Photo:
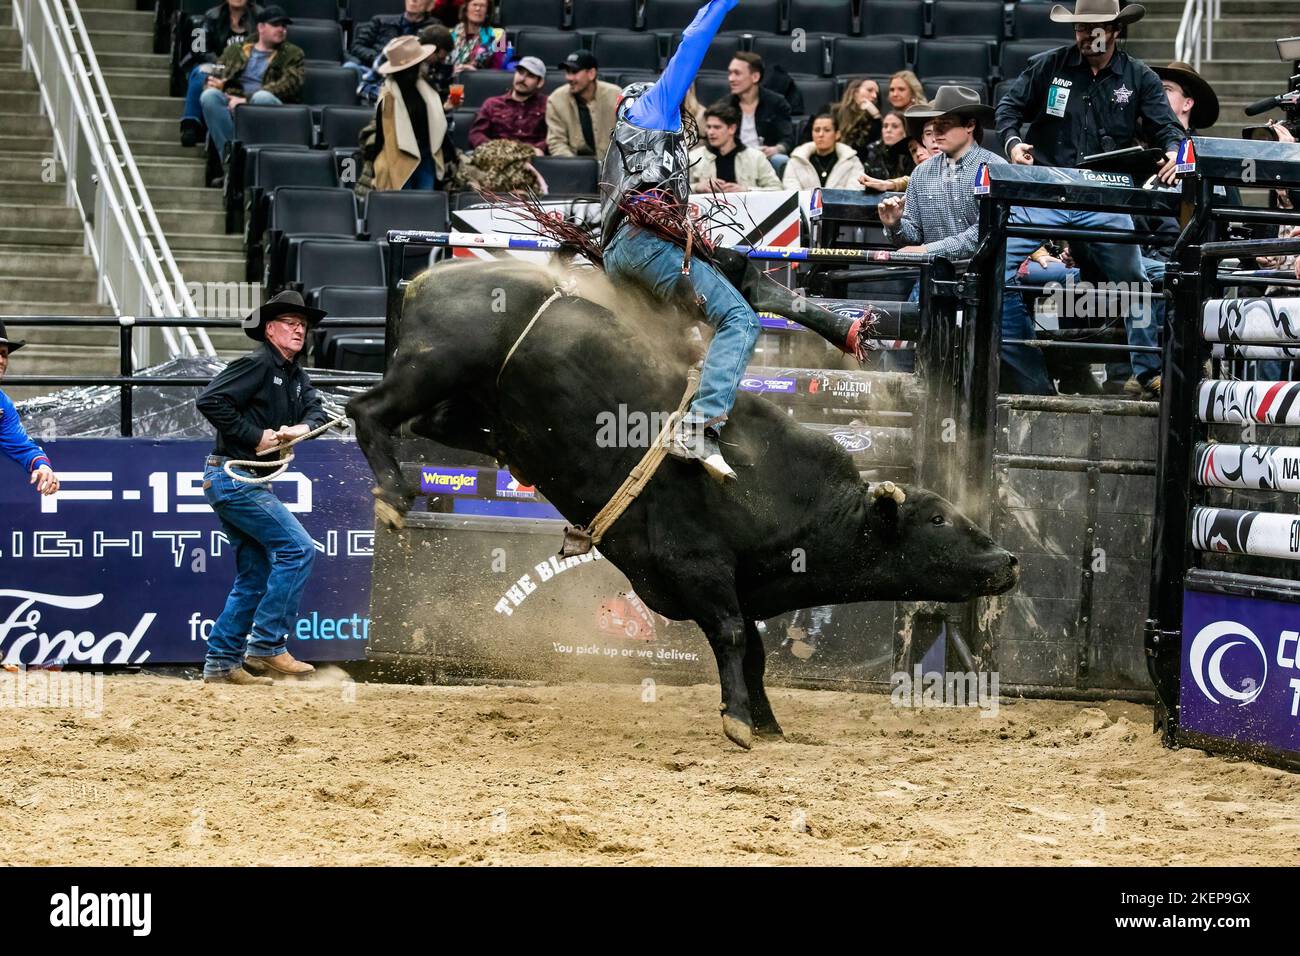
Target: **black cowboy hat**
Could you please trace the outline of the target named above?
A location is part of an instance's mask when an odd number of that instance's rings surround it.
[[[980,131],[993,123],[995,112],[993,108],[980,102],[978,93],[970,88],[956,85],[945,85],[939,87],[934,98],[929,106],[909,106],[904,113],[904,120],[909,137],[921,141],[926,122],[937,117],[950,114],[976,121],[978,139]]]
[[[6,346],[10,355],[25,346],[26,342],[22,340],[8,340],[4,322],[0,320],[0,346]]]
[[[1175,83],[1180,86],[1186,96],[1194,101],[1189,120],[1191,127],[1196,130],[1203,130],[1213,126],[1219,117],[1220,107],[1217,95],[1209,83],[1190,65],[1184,62],[1173,61],[1163,67],[1152,67],[1153,71],[1162,79]]]
[[[282,315],[291,313],[301,315],[306,321],[310,330],[326,316],[326,311],[306,306],[300,293],[290,290],[286,290],[271,298],[258,309],[248,315],[242,323],[246,334],[255,341],[265,341],[265,326],[268,321]]]

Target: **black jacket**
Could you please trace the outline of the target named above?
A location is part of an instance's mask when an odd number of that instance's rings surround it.
[[[767,88],[760,88],[759,99],[754,116],[756,128],[764,146],[781,145],[785,153],[790,154],[795,146],[792,116],[789,104],[783,96]],[[739,110],[741,107],[738,95],[731,95],[728,101]]]
[[[218,431],[213,454],[247,460],[256,458],[255,450],[264,430],[305,423],[313,430],[329,421],[320,393],[312,386],[305,370],[297,360],[289,363],[270,343],[264,343],[251,352],[229,364],[200,394],[196,400],[197,408]]]
[[[1013,145],[1021,140],[1033,145],[1036,164],[1074,168],[1083,156],[1130,147],[1140,140],[1152,143],[1167,151],[1175,149],[1186,134],[1170,108],[1159,77],[1141,61],[1117,50],[1108,65],[1095,76],[1075,45],[1062,46],[1030,61],[1029,67],[1010,86],[996,107],[996,124],[1009,156]]]
[[[803,95],[793,78],[778,64],[767,69],[764,74],[762,82],[762,87],[778,93],[785,98],[793,115],[800,115],[805,112]]]
[[[426,18],[416,24],[406,20],[404,14],[378,15],[356,28],[352,45],[349,49],[349,56],[368,67],[372,65],[389,42],[402,35],[416,35],[421,28],[435,21]]]
[[[200,29],[203,37],[202,51],[195,50],[186,43],[182,48],[187,51],[180,61],[186,72],[194,66],[203,62],[217,62],[227,45],[257,39],[256,18],[263,8],[260,4],[250,3],[246,9],[243,22],[246,29],[238,34],[231,28],[228,5],[223,2],[208,9],[201,17],[193,19],[191,30]]]

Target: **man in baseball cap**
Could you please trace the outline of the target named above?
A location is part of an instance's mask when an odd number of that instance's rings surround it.
[[[510,90],[506,93],[487,99],[480,108],[468,135],[471,148],[475,148],[491,140],[512,140],[531,146],[538,156],[546,152],[547,138],[546,114],[547,97],[541,90],[546,78],[546,67],[542,60],[533,56],[527,56],[518,61]]]
[[[615,120],[620,90],[618,86],[598,79],[598,63],[593,54],[585,50],[577,50],[567,56],[560,66],[565,71],[566,85],[549,96],[546,114],[548,150],[552,156],[593,156],[602,161],[608,148]]]

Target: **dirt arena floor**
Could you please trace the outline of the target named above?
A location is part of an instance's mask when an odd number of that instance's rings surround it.
[[[643,703],[639,686],[456,687],[352,684],[337,673],[319,682],[263,688],[210,687],[182,678],[115,676],[104,681],[101,715],[54,709],[6,710],[0,749],[0,862],[11,864],[907,864],[1300,864],[1300,775],[1162,746],[1149,731],[1149,711],[1136,705],[1005,701],[995,716],[980,718],[977,711],[896,709],[885,696],[776,689],[771,696],[788,738],[743,752],[720,736],[715,686],[659,687],[656,701]]]

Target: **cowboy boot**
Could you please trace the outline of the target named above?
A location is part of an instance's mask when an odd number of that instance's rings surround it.
[[[274,683],[269,677],[254,676],[242,667],[237,667],[222,675],[213,675],[203,674],[203,683],[220,683],[244,686],[268,686]]]
[[[712,479],[720,482],[735,481],[738,477],[722,456],[716,430],[705,426],[702,420],[688,416],[679,421],[667,445],[667,453],[682,460],[699,460]]]
[[[286,650],[277,655],[271,656],[250,656],[245,659],[245,667],[257,674],[264,674],[270,677],[286,676],[295,677],[303,677],[315,672],[314,666],[297,660]]]

